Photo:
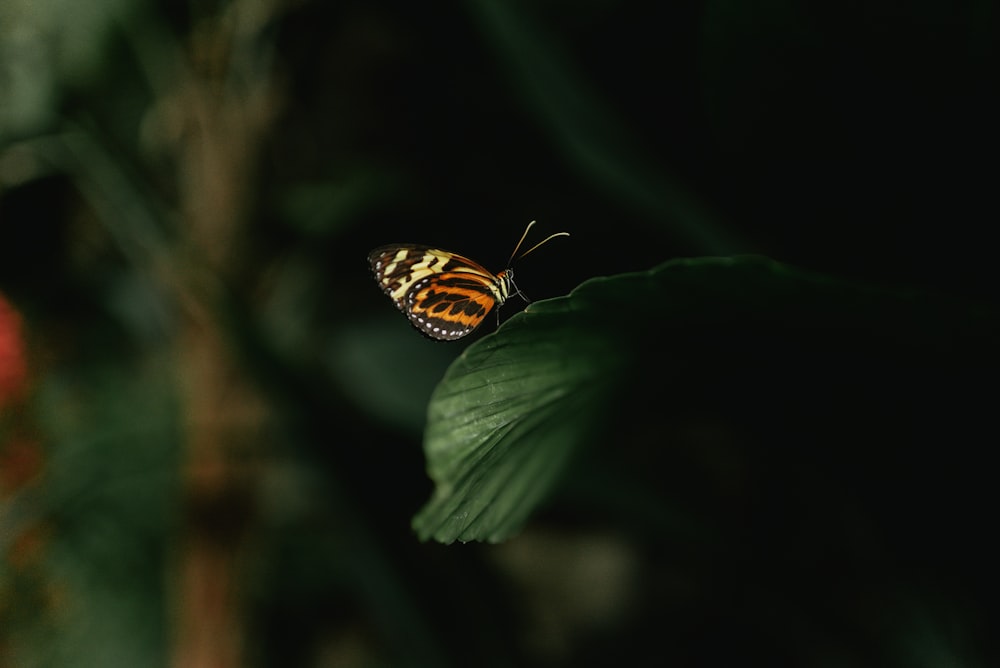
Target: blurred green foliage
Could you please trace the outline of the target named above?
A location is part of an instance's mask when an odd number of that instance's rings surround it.
[[[914,3],[552,2],[214,2],[7,0],[0,4],[0,292],[18,314],[0,341],[17,339],[17,390],[0,398],[0,666],[313,665],[756,665],[985,666],[995,662],[998,588],[991,531],[997,323],[989,221],[998,218],[989,158],[997,154],[996,7],[983,0]],[[526,221],[537,218],[542,231],[569,229],[573,238],[518,265],[518,284],[540,301],[491,336],[489,322],[466,342],[445,345],[420,338],[379,292],[364,267],[367,250],[389,242],[433,243],[499,269]],[[655,267],[671,257],[764,253],[805,271],[763,261],[699,259]],[[468,534],[444,525],[471,503],[491,524]],[[492,445],[503,476],[482,478],[475,443]],[[418,538],[505,538],[504,544],[444,546]],[[483,428],[511,419],[513,437]],[[516,392],[483,398],[502,379]]]

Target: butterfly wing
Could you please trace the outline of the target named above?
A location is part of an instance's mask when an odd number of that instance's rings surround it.
[[[495,305],[504,303],[504,295],[498,278],[481,266],[469,259],[447,251],[416,245],[392,245],[381,247],[371,252],[367,258],[379,285],[418,330],[431,338],[442,340],[454,340],[465,336],[477,328]]]

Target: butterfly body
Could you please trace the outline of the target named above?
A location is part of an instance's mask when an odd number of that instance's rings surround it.
[[[494,307],[499,308],[513,293],[524,297],[513,282],[513,271],[510,267],[495,274],[470,259],[454,253],[428,246],[412,244],[393,244],[377,248],[368,254],[368,261],[380,288],[410,320],[417,329],[430,338],[447,341],[462,338],[475,330]],[[564,236],[566,232],[550,236],[543,243],[556,236]],[[520,256],[527,255],[541,243]],[[525,236],[533,223],[525,231]]]

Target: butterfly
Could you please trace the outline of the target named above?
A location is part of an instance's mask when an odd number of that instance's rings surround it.
[[[472,260],[457,254],[427,246],[411,244],[393,244],[380,247],[368,254],[368,261],[379,287],[389,296],[417,329],[430,338],[447,341],[459,339],[474,331],[494,307],[498,308],[514,293],[529,301],[514,283],[512,265],[519,249],[535,221],[531,221],[526,228],[504,271],[494,274]],[[570,235],[564,231],[551,235],[518,257],[522,258],[553,238]]]

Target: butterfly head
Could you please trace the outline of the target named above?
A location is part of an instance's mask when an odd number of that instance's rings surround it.
[[[514,282],[514,273],[512,268],[508,268],[497,274],[497,283],[502,299],[498,299],[498,303],[503,304],[511,295],[518,295],[526,302],[531,302],[518,287]]]

